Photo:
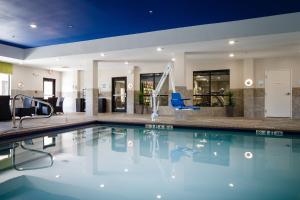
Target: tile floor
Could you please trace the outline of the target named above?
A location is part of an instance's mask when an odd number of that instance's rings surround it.
[[[244,129],[257,130],[261,129],[266,130],[279,130],[300,133],[300,119],[284,119],[280,118],[264,119],[231,118],[217,117],[212,118],[206,117],[182,116],[175,117],[173,116],[160,116],[157,123],[170,124],[174,124],[184,126],[200,127],[213,128],[223,128]],[[48,119],[23,120],[23,129],[12,129],[12,122],[0,122],[0,137],[9,134],[16,134],[20,133],[29,132],[32,130],[40,129],[42,130],[46,128],[59,126],[63,127],[68,125],[98,120],[98,121],[113,122],[139,123],[143,124],[147,123],[151,123],[150,115],[127,114],[113,113],[99,114],[93,117],[88,117],[83,113],[71,113],[67,114],[54,116]]]

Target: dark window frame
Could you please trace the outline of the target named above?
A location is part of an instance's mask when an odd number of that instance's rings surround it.
[[[221,95],[219,94],[213,94],[212,91],[212,76],[216,76],[216,73],[225,73],[220,75],[228,75],[229,77],[229,87],[230,85],[230,69],[225,69],[223,70],[211,70],[197,71],[193,71],[193,91],[195,87],[195,79],[196,74],[205,73],[206,73],[209,78],[209,94],[193,94],[193,100],[195,96],[196,97],[210,97],[209,100],[209,106],[206,106],[202,105],[202,107],[214,107],[216,106],[212,106],[212,102],[211,100],[215,95],[215,97],[220,96],[224,97],[229,96],[225,93]],[[218,107],[224,107],[225,105],[221,106]]]
[[[162,73],[142,73],[144,74],[140,74],[140,93],[141,91],[144,95],[142,96],[145,97],[149,97],[152,95],[150,94],[144,94],[144,86],[143,88],[142,85],[142,79],[143,75],[145,77],[149,76],[147,77],[151,77],[152,74],[153,87],[155,87],[152,89],[155,89],[157,84],[155,80],[156,75],[157,76],[161,76],[164,74]],[[163,94],[159,94],[158,97],[158,98],[161,97],[165,97],[169,98],[169,97],[168,93],[167,95]],[[169,75],[166,80],[169,81]],[[169,99],[168,101],[168,105],[165,106],[168,106],[169,104]],[[168,90],[169,92],[169,87]]]
[[[56,79],[50,78],[45,78],[44,76],[43,81],[43,98],[45,96],[44,85],[45,81],[51,81],[53,84],[53,94],[55,98],[56,94]]]

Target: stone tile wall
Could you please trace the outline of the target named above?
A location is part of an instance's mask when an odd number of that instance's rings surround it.
[[[292,114],[293,118],[298,119],[300,119],[300,87],[296,87],[298,88],[293,88],[292,91]]]

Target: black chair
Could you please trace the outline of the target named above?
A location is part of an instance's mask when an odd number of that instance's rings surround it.
[[[7,121],[12,119],[12,116],[10,106],[9,104],[10,100],[10,96],[0,96],[0,121]]]
[[[59,99],[58,97],[58,104],[55,108],[55,113],[65,113],[63,111],[63,107],[64,97],[60,97]]]
[[[48,98],[47,102],[53,106],[54,110],[54,115],[55,113],[55,109],[57,101],[58,98],[56,97],[51,97],[49,98]],[[50,107],[48,106],[42,106],[42,114],[45,115],[49,115],[51,111]]]
[[[38,102],[35,102],[35,114],[38,115],[42,115],[43,114],[42,111],[42,107],[46,105],[43,104]],[[38,100],[44,101],[44,98],[40,97],[33,97]]]
[[[32,106],[32,99],[30,98],[26,98],[26,97],[22,99],[23,103],[23,107],[21,108],[16,108],[15,113],[16,111],[16,116],[21,117],[27,116],[31,116],[35,114],[35,108],[36,107]]]

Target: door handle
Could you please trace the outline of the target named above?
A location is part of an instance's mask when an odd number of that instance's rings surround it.
[[[289,92],[286,93],[287,97],[288,96],[292,94]]]

